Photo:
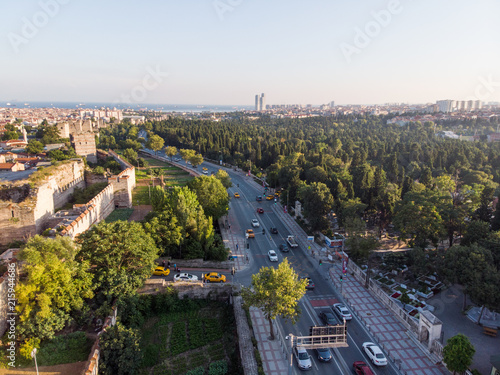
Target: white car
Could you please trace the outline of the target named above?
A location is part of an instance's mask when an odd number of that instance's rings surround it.
[[[278,262],[278,258],[277,253],[273,250],[269,250],[268,253],[269,260],[273,262]]]
[[[347,321],[350,320],[352,320],[352,316],[351,314],[345,305],[341,303],[337,303],[333,305],[333,311],[337,314],[339,318],[344,319]]]
[[[310,357],[307,352],[307,350],[297,345],[294,349],[294,353],[299,369],[304,370],[310,370],[312,367],[312,363]]]
[[[256,219],[252,219],[251,223],[252,225],[252,227],[260,227],[260,224],[258,220]]]
[[[386,366],[387,364],[387,359],[380,348],[375,344],[371,342],[366,342],[362,344],[362,346],[365,352],[374,365],[379,366]]]
[[[174,276],[174,280],[175,282],[180,281],[194,282],[198,281],[198,277],[195,275],[190,274],[186,273],[179,273]]]
[[[208,175],[208,171],[204,170],[202,173],[206,175]]]

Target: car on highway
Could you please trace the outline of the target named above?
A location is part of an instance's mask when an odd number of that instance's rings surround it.
[[[246,233],[248,236],[248,238],[255,238],[255,235],[253,230],[252,229],[248,229],[247,228]]]
[[[346,321],[351,320],[352,320],[352,315],[344,304],[340,303],[337,303],[332,306],[332,309],[337,315],[340,319],[345,319]]]
[[[300,370],[309,370],[313,367],[312,366],[311,358],[307,352],[308,351],[300,346],[295,346],[294,349],[294,355],[296,359],[297,364]]]
[[[275,227],[271,227],[270,229],[270,233],[273,234],[278,234],[278,229]]]
[[[235,192],[234,195],[235,198],[240,198],[240,196],[238,192]]]
[[[302,277],[302,279],[307,279],[306,289],[314,289],[315,287],[315,285],[313,281],[310,277]]]
[[[264,209],[262,208],[257,208],[257,213],[262,214],[264,213]]]
[[[265,199],[269,201],[274,199],[274,196],[270,195],[268,195],[265,197],[267,198]]]
[[[160,276],[167,276],[170,274],[170,270],[168,267],[158,266],[153,270],[153,275]]]
[[[269,260],[273,262],[278,262],[278,257],[276,252],[274,251],[276,250],[269,250],[268,253]]]
[[[380,348],[380,347],[375,344],[371,342],[365,342],[361,345],[364,351],[373,364],[377,366],[386,366],[387,364],[387,359]]]
[[[207,170],[203,170],[203,172],[202,173],[206,175],[208,175],[208,171]]]
[[[202,167],[203,171],[208,171],[208,168],[204,167],[203,168]]]
[[[252,227],[260,227],[260,224],[258,220],[256,219],[252,219],[251,221]]]
[[[208,282],[218,282],[216,283],[226,282],[226,276],[218,273],[216,272],[212,272],[205,274],[202,276],[204,280],[205,280]]]
[[[289,248],[287,244],[283,243],[279,245],[279,250],[282,252],[289,252]]]
[[[374,375],[373,371],[371,369],[365,362],[361,361],[357,361],[353,363],[353,368],[356,375]]]
[[[195,275],[194,275],[187,273],[180,273],[175,275],[174,276],[174,280],[175,282],[179,281],[194,282],[198,281],[198,277]]]
[[[256,196],[256,201],[262,201],[262,196],[258,195],[260,196]]]
[[[328,311],[321,311],[319,315],[319,316],[325,325],[338,325],[339,323],[338,319],[336,317],[332,312]]]
[[[331,350],[328,348],[318,348],[316,349],[315,349],[318,360],[322,362],[330,362],[332,359],[333,358]]]

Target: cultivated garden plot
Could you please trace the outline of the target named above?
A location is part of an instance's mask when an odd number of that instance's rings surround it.
[[[143,360],[141,374],[166,375],[182,374],[197,375],[212,375],[237,374],[239,370],[236,330],[231,306],[214,302],[201,302],[196,305],[203,305],[198,309],[193,304],[193,309],[180,312],[173,312],[149,318],[141,328]]]

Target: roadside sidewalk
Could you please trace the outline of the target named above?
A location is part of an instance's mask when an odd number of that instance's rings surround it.
[[[306,241],[307,235],[289,214],[285,213],[281,205],[273,205],[273,211],[277,214],[290,230],[290,234],[294,235],[296,240],[304,250],[311,246],[310,250],[305,250],[306,254],[316,259],[323,258],[323,265],[313,262],[318,271],[329,276],[337,289],[341,288],[341,293],[348,302],[353,311],[365,325],[380,346],[384,349],[388,356],[403,373],[409,375],[448,374],[447,369],[442,365],[433,364],[422,350],[406,333],[406,329],[389,310],[388,310],[353,277],[345,278],[340,287],[340,276],[342,272],[341,262],[327,263],[321,253],[321,248],[318,244]],[[313,250],[316,255],[312,255]]]

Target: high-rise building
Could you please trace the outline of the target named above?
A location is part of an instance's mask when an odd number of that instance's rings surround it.
[[[441,100],[436,102],[439,108],[439,111],[445,113],[452,112],[454,109],[455,105],[455,101],[453,100]]]
[[[334,100],[333,102],[332,100],[329,104],[330,108],[334,108],[335,104]]]
[[[257,95],[259,94],[255,95],[255,111],[260,111],[260,106],[259,95]]]
[[[262,93],[260,99],[260,111],[262,111],[266,110],[266,106],[265,95],[266,94]]]

